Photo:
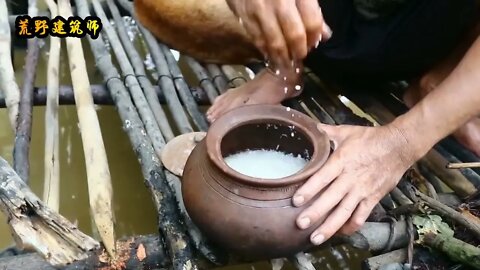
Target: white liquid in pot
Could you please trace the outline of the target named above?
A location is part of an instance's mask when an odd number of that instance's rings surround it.
[[[295,174],[305,167],[308,161],[300,156],[297,157],[292,154],[287,154],[283,152],[272,150],[249,150],[237,153],[224,158],[226,164],[234,170],[240,173],[251,177],[267,179],[276,179],[286,177]]]

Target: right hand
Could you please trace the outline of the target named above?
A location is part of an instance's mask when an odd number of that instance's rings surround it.
[[[255,45],[264,55],[268,59],[276,65],[280,65],[286,67],[293,61],[301,61],[306,57],[310,49],[316,47],[319,42],[328,40],[332,33],[328,25],[324,22],[322,12],[317,0],[227,0],[228,5],[244,27],[246,31],[250,36]]]

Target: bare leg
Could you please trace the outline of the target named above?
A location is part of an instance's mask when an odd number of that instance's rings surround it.
[[[234,15],[229,9],[225,0],[135,0],[135,11],[140,22],[162,41],[177,50],[205,62],[225,64],[246,64],[252,61],[261,59],[261,54],[255,47]],[[277,76],[266,71],[262,72],[253,80],[240,87],[230,90],[216,99],[207,113],[209,121],[213,121],[229,110],[245,105],[254,104],[278,104],[285,99],[297,95],[301,92],[295,89],[300,83],[300,72],[293,70],[283,71]]]
[[[408,107],[412,107],[421,99],[427,95],[448,76],[460,61],[466,52],[480,32],[480,23],[477,23],[473,30],[451,55],[425,74],[417,81],[412,83],[405,93],[404,100]],[[470,121],[453,133],[454,137],[467,148],[480,157],[480,117],[475,117]]]

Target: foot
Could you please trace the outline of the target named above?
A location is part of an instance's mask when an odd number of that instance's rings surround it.
[[[303,87],[301,81],[301,71],[296,69],[292,70],[281,70],[278,75],[266,70],[264,70],[257,75],[253,80],[239,87],[231,89],[217,98],[207,112],[207,119],[211,122],[215,121],[219,117],[228,111],[245,105],[264,104],[274,105],[279,104],[284,100],[297,96],[300,94]]]
[[[463,145],[470,150],[480,158],[480,117],[476,117],[463,126],[453,133],[453,136]]]

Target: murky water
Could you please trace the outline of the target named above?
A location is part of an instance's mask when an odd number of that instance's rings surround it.
[[[97,112],[101,127],[109,164],[114,193],[114,207],[116,219],[116,233],[117,237],[154,233],[157,231],[156,222],[156,215],[150,195],[144,185],[139,164],[132,150],[127,137],[121,127],[121,122],[114,106],[98,106]],[[60,213],[73,222],[77,223],[80,229],[87,234],[92,234],[91,224],[88,203],[87,182],[82,144],[78,126],[77,112],[74,106],[61,106],[59,110],[60,132],[60,170],[61,184]],[[44,160],[45,107],[34,107],[33,122],[30,156],[30,185],[33,191],[41,198],[43,192]],[[360,262],[367,254],[345,246],[340,246],[316,253],[315,266],[319,269],[360,269]],[[12,165],[12,154],[14,138],[8,122],[6,109],[0,109],[0,155],[8,160]],[[273,266],[268,262],[261,262],[257,264],[240,265],[226,268],[231,270],[240,269],[258,270],[265,269],[285,269],[294,269],[292,265],[286,261],[277,260]],[[48,44],[42,49],[37,75],[36,86],[46,86],[46,65],[48,57]],[[0,214],[0,249],[13,244],[5,217]],[[23,74],[23,68],[25,53],[24,49],[16,49],[14,59],[17,81],[21,85]],[[67,57],[64,44],[62,44],[61,85],[71,85]],[[93,64],[87,65],[91,84],[102,83],[100,75]],[[93,59],[87,42],[83,42],[84,50],[87,63],[93,63]],[[186,71],[185,76],[192,74]]]

